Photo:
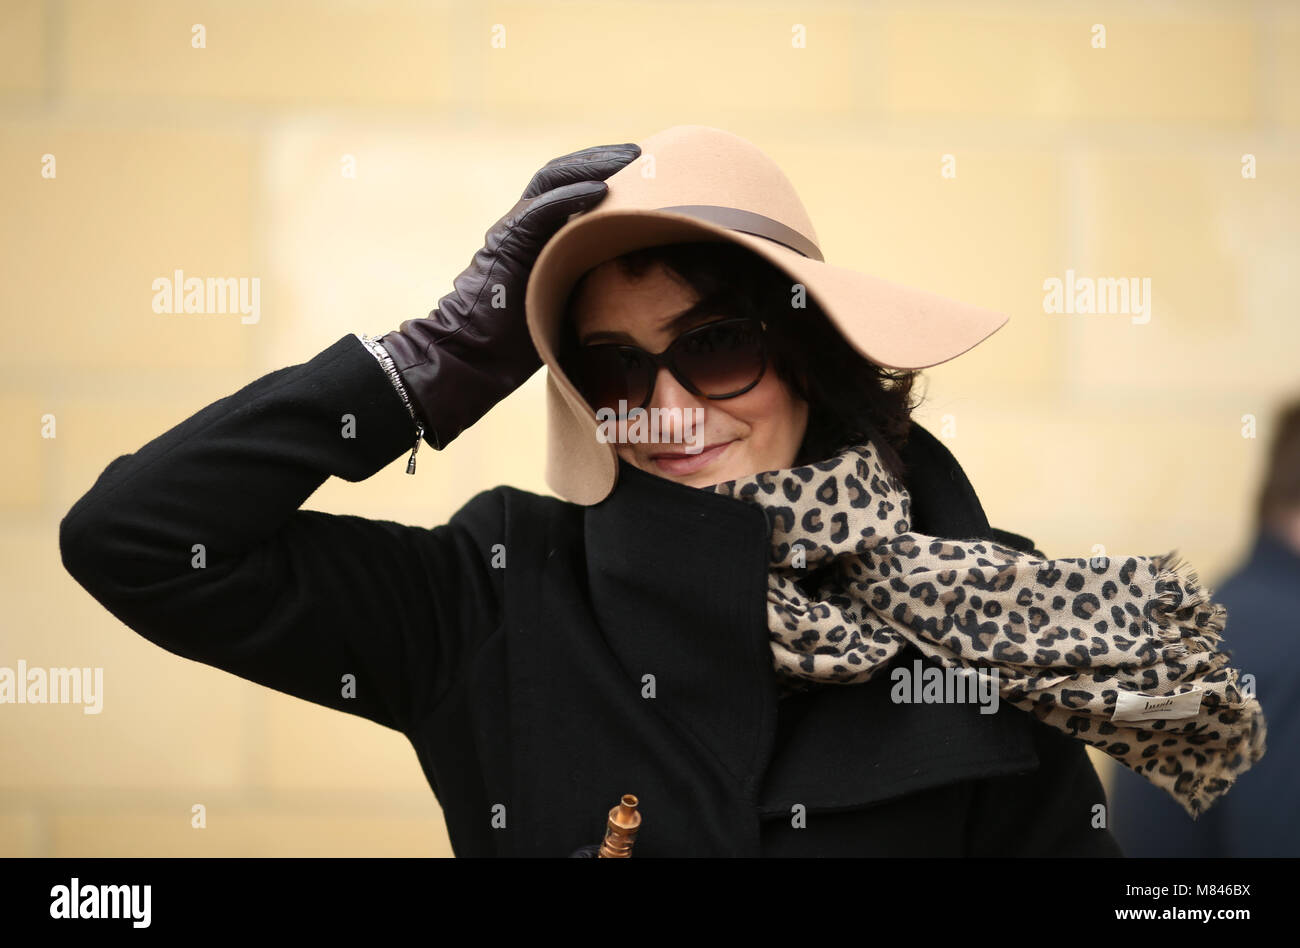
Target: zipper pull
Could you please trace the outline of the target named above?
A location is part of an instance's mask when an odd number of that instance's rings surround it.
[[[414,474],[416,466],[416,453],[423,437],[424,433],[424,426],[417,423],[417,435],[408,463],[406,471],[407,474]]]

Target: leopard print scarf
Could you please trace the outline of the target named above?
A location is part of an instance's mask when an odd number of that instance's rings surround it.
[[[989,540],[947,540],[910,531],[909,492],[881,463],[873,444],[866,440],[824,461],[760,474],[703,488],[762,506],[771,528],[768,614],[775,669],[786,696],[811,682],[853,685],[873,678],[910,642],[951,679],[991,678],[1000,697],[1074,738],[1085,741],[1167,791],[1195,818],[1264,753],[1266,724],[1257,700],[1239,687],[1238,674],[1218,645],[1228,615],[1187,565],[1176,562],[1176,555],[1041,559]]]

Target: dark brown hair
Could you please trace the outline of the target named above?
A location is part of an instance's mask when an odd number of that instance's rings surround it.
[[[1276,420],[1275,432],[1271,443],[1264,482],[1257,497],[1257,529],[1266,529],[1278,526],[1282,520],[1300,513],[1300,401],[1294,401],[1282,408]]]
[[[803,308],[795,307],[795,286],[788,275],[744,247],[727,242],[711,241],[663,245],[636,250],[615,258],[626,276],[639,280],[655,265],[664,265],[670,274],[690,285],[701,299],[711,299],[734,311],[751,313],[766,320],[770,363],[787,385],[809,404],[808,428],[794,464],[805,464],[831,457],[853,443],[872,439],[888,471],[905,481],[905,467],[900,454],[910,432],[913,385],[917,372],[885,369],[869,360],[849,345],[809,294],[801,293]],[[571,291],[560,357],[568,372],[568,359],[578,345],[571,307],[586,280],[586,274]]]

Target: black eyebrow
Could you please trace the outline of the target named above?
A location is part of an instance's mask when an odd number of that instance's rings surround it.
[[[720,312],[714,299],[702,299],[673,316],[663,323],[660,328],[666,330],[676,330],[702,315]],[[597,331],[580,338],[580,345],[587,345],[594,341],[609,341],[636,344],[635,339],[626,332]]]

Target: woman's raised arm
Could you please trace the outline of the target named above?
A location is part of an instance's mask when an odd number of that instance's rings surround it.
[[[134,453],[114,460],[59,524],[63,566],[112,614],[162,648],[291,694],[407,732],[450,686],[472,635],[494,627],[501,582],[489,559],[502,538],[502,499],[497,489],[479,494],[446,523],[432,529],[298,509],[329,475],[360,482],[393,461],[415,437],[441,450],[541,366],[524,321],[524,287],[541,248],[572,214],[593,207],[608,191],[603,180],[641,153],[636,144],[614,144],[561,155],[538,170],[515,205],[487,231],[483,246],[433,311],[378,339],[348,335],[306,363],[274,371],[190,417]]]
[[[66,568],[100,603],[135,631],[170,651],[300,697],[407,731],[453,682],[466,642],[495,624],[494,607],[500,600],[500,571],[491,567],[492,548],[504,540],[501,491],[483,491],[443,525],[430,529],[298,509],[330,475],[356,482],[369,477],[422,437],[440,451],[541,366],[523,318],[524,287],[540,249],[573,213],[594,207],[608,191],[603,180],[641,153],[635,144],[597,146],[554,159],[536,173],[516,204],[486,232],[484,245],[432,312],[378,339],[347,335],[306,363],[274,371],[202,410],[137,451],[114,460],[60,523],[61,554]]]
[[[290,694],[404,731],[452,680],[469,623],[492,622],[498,573],[483,558],[500,538],[499,498],[492,491],[478,495],[447,523],[432,529],[298,509],[331,474],[357,483],[403,454],[416,427],[386,375],[357,337],[347,335],[306,363],[274,371],[208,406],[136,451],[114,460],[60,522],[60,547],[65,568],[91,595],[134,631],[172,652]]]

